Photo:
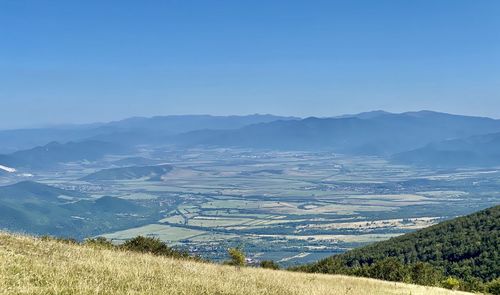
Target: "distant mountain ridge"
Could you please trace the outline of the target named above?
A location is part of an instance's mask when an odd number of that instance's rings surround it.
[[[495,134],[479,135],[461,139],[457,139],[438,142],[429,144],[421,148],[396,154],[391,158],[393,162],[422,166],[441,167],[449,168],[460,167],[485,167],[500,166],[500,133],[493,133]]]
[[[158,138],[165,136],[202,129],[229,129],[240,128],[247,125],[264,122],[269,122],[277,120],[295,120],[300,118],[269,115],[254,114],[256,115],[236,116],[187,115],[159,116],[147,118],[145,117],[136,117],[107,123],[76,125],[69,125],[47,128],[30,129],[8,130],[0,130],[0,142],[2,142],[2,146],[0,146],[0,153],[7,153],[43,145],[55,141],[64,143],[71,141],[82,141],[91,139],[102,141],[128,143],[133,142],[134,144],[141,143],[154,142]]]
[[[17,143],[21,145],[28,143],[27,138],[33,135],[35,142],[43,137],[84,138],[79,141],[58,144],[53,143],[5,155],[0,155],[0,165],[17,169],[22,167],[39,168],[47,168],[62,162],[87,160],[92,161],[108,154],[115,154],[119,152],[118,146],[125,146],[132,150],[139,146],[181,148],[210,147],[316,151],[326,151],[352,155],[381,156],[400,164],[421,165],[434,164],[448,167],[492,165],[497,165],[499,156],[493,151],[497,149],[494,140],[469,144],[471,138],[500,133],[500,120],[488,118],[447,114],[429,111],[407,112],[398,114],[381,111],[374,111],[357,114],[325,118],[310,117],[305,119],[267,115],[233,116],[210,116],[206,115],[166,116],[147,118],[134,118],[108,123],[48,130],[30,131],[22,130],[16,135],[16,131],[0,132],[0,139],[7,138],[5,146]],[[155,160],[133,160],[142,165],[154,164]],[[462,146],[461,150],[444,147],[450,143]],[[104,146],[104,144],[115,145],[114,148]],[[480,143],[481,150],[473,146]],[[91,147],[101,142],[101,147]],[[51,153],[53,149],[61,152]]]
[[[188,146],[199,145],[233,147],[244,147],[270,149],[303,150],[326,150],[349,154],[381,155],[385,156],[418,148],[434,142],[454,138],[460,138],[496,132],[500,132],[500,121],[488,118],[453,115],[426,111],[397,114],[379,112],[357,116],[351,116],[339,118],[318,118],[312,117],[300,120],[276,121],[251,125],[235,130],[199,130],[175,136],[169,140],[173,143],[182,144]]]
[[[353,117],[361,119],[369,119],[377,117],[383,115],[387,115],[392,114],[392,113],[381,110],[376,110],[374,111],[364,112],[356,114],[348,114],[337,116],[331,117],[334,118],[338,118],[336,119],[345,118],[351,118]]]

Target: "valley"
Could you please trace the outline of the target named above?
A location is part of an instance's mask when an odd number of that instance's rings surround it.
[[[500,15],[499,1],[71,1],[0,1],[0,115],[0,294],[95,295],[131,294],[164,295],[218,295],[427,294],[471,294],[500,295]]]
[[[273,260],[284,266],[292,266],[311,262],[373,242],[383,240],[435,224],[441,221],[489,207],[500,203],[500,171],[493,169],[432,169],[395,164],[376,156],[350,156],[327,152],[276,151],[235,148],[191,148],[182,150],[164,147],[160,148],[144,148],[135,154],[109,155],[97,162],[70,162],[57,169],[39,171],[29,178],[16,174],[0,176],[1,185],[7,185],[22,180],[29,180],[79,194],[97,202],[100,207],[82,207],[54,217],[50,227],[33,228],[32,233],[70,236],[81,239],[92,236],[104,236],[117,244],[138,235],[155,237],[207,259],[218,261],[226,259],[226,248],[241,246],[252,261]],[[75,208],[76,200],[68,200],[53,208]],[[18,204],[15,209],[33,214],[34,210]],[[105,202],[113,202],[111,210],[104,206]],[[127,203],[114,203],[125,199]],[[61,226],[72,227],[66,231]],[[102,196],[112,197],[103,201]]]

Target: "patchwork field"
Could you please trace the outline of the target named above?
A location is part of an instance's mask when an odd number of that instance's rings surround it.
[[[125,226],[118,231],[98,233],[118,242],[139,235],[154,236],[209,259],[224,260],[227,247],[242,246],[250,258],[278,260],[284,266],[309,262],[371,242],[385,239],[434,224],[443,220],[482,209],[500,203],[500,173],[496,170],[461,170],[433,171],[390,164],[381,159],[373,157],[349,157],[328,153],[258,151],[231,149],[194,150],[184,151],[151,150],[139,155],[175,167],[157,180],[134,179],[107,181],[86,181],[77,180],[89,173],[113,167],[119,158],[113,157],[107,162],[68,169],[64,173],[36,175],[37,181],[88,193],[95,197],[107,195],[126,199],[151,209],[155,215],[141,217],[152,222],[138,222],[135,227]]]

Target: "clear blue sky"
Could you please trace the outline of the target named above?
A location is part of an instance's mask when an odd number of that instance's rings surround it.
[[[335,1],[211,0],[116,1],[66,0],[0,0],[0,128],[7,128],[57,123],[103,121],[138,115],[183,114],[192,113],[227,114],[270,113],[283,115],[326,116],[380,109],[395,111],[426,109],[450,112],[500,117],[500,0],[420,0],[416,1],[354,0]]]

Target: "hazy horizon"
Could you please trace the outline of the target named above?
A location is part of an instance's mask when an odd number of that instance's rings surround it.
[[[288,116],[333,116],[381,109],[392,112],[428,109],[441,112],[499,118],[500,100],[500,3],[496,1],[420,1],[411,3],[387,0],[377,1],[319,1],[312,4],[308,1],[253,1],[249,3],[222,0],[216,3],[183,1],[149,1],[145,3],[121,1],[86,1],[82,3],[63,1],[26,1],[0,2],[0,129],[22,128],[48,125],[110,121],[136,116],[196,114],[231,115],[266,113]]]
[[[77,126],[82,125],[103,124],[125,120],[133,118],[150,118],[157,117],[180,116],[237,116],[268,115],[280,117],[295,117],[301,119],[312,117],[321,118],[330,118],[374,112],[385,112],[395,114],[426,111],[450,114],[451,115],[459,115],[475,117],[482,117],[500,120],[500,118],[496,117],[484,116],[472,114],[468,114],[452,113],[433,110],[422,109],[418,110],[395,111],[379,110],[373,110],[357,112],[344,113],[334,114],[326,116],[311,115],[303,116],[283,114],[265,113],[252,113],[230,114],[219,114],[197,113],[166,114],[140,115],[135,115],[113,119],[94,121],[70,122],[43,123],[31,125],[25,125],[3,128],[0,125],[0,131],[22,129],[52,128],[64,127],[68,127],[73,125]]]

